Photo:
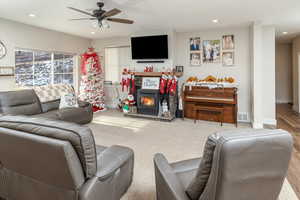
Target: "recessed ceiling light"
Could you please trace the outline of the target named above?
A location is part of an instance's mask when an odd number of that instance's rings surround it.
[[[288,32],[284,31],[286,32],[281,32],[285,35],[289,33]]]
[[[27,16],[34,18],[32,17],[36,17],[36,15],[31,13],[32,14],[30,14]]]
[[[218,23],[220,21],[217,19],[213,19],[212,22],[214,23]]]
[[[95,34],[95,32],[91,32],[91,34]]]

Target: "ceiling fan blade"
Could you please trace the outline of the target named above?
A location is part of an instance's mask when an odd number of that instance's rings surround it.
[[[83,20],[96,20],[98,18],[80,18],[76,19],[69,19],[69,21]]]
[[[134,21],[126,19],[116,18],[107,18],[108,21],[117,22],[118,23],[133,24],[134,22]]]
[[[75,11],[82,13],[87,15],[94,16],[94,15],[85,11],[81,10],[71,7],[66,7],[68,8]]]
[[[104,13],[102,16],[106,17],[110,17],[118,14],[121,13],[121,10],[115,8],[111,10]]]

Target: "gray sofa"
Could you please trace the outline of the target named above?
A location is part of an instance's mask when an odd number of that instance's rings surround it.
[[[134,162],[134,155],[132,150],[128,148],[120,146],[115,146],[107,147],[95,145],[93,134],[89,128],[72,123],[65,122],[40,118],[31,118],[27,116],[0,116],[0,199],[11,200],[100,200],[119,200],[127,190],[132,181]]]
[[[156,184],[157,200],[277,200],[280,191],[287,172],[292,150],[293,142],[290,134],[282,130],[238,130],[234,131],[227,131],[211,135],[208,139],[205,146],[203,157],[174,163],[169,163],[161,153],[154,156]]]
[[[85,102],[79,101],[79,108],[69,108],[59,109],[60,100],[50,101],[51,102],[40,103],[39,99],[34,90],[19,90],[17,91],[0,92],[0,113],[4,114],[13,115],[30,115],[36,117],[48,118],[78,123],[79,124],[85,124],[91,122],[93,118],[93,113],[91,104]]]

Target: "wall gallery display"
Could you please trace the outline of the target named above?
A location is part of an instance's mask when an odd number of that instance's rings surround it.
[[[222,55],[222,60],[223,66],[233,66],[234,64],[234,52],[223,52]]]
[[[222,49],[225,50],[234,50],[235,46],[234,39],[234,35],[224,35],[222,41]]]
[[[190,64],[193,66],[200,66],[201,64],[201,52],[191,52],[190,55]]]
[[[220,63],[220,52],[221,50],[220,46],[221,41],[219,40],[204,40],[203,43],[203,63]]]
[[[192,37],[194,38],[190,38],[190,45],[189,43],[190,49],[190,65],[193,66],[200,66],[201,64],[201,41],[200,37]]]

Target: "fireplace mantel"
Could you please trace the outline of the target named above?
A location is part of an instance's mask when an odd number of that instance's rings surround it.
[[[163,73],[164,72],[134,72],[135,76],[151,77],[161,77]],[[181,72],[175,72],[173,73],[172,71],[171,75],[175,75],[175,76],[179,77],[183,76],[183,73]]]

